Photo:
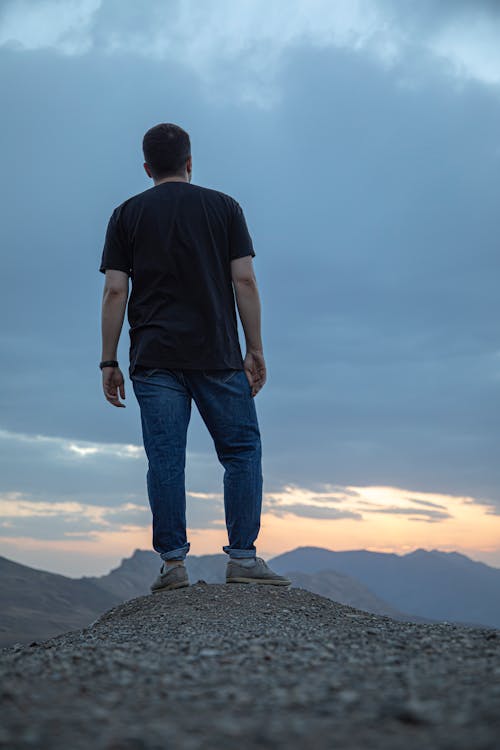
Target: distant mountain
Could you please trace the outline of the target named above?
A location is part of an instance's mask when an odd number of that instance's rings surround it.
[[[308,575],[298,571],[287,571],[293,586],[300,587],[342,603],[376,614],[384,614],[399,620],[419,622],[433,622],[425,618],[408,615],[403,613],[373,594],[366,586],[346,574],[325,570],[313,575]],[[88,578],[84,579],[125,600],[134,597],[150,594],[149,585],[158,572],[161,565],[157,553],[136,549],[131,558],[124,558],[120,565],[105,576]],[[201,579],[209,583],[224,583],[227,555],[222,554],[200,556],[188,555],[185,562],[191,584]]]
[[[436,621],[426,618],[407,614],[400,611],[373,594],[366,586],[350,576],[330,570],[324,570],[314,574],[308,574],[295,571],[287,571],[286,575],[292,582],[292,586],[298,587],[320,595],[342,604],[351,606],[371,613],[389,616],[394,619],[406,622],[425,622],[432,623]]]
[[[0,555],[0,648],[17,642],[25,644],[35,640],[43,640],[67,631],[79,629],[90,624],[104,611],[122,602],[120,598],[89,582],[35,569],[12,561]]]
[[[472,560],[462,554],[420,549],[406,555],[372,552],[364,550],[336,551],[315,547],[300,547],[268,560],[273,569],[292,578],[292,587],[299,587],[355,608],[409,622],[433,622],[440,621],[500,628],[500,570]],[[150,594],[149,586],[159,572],[161,561],[156,552],[136,549],[130,558],[124,558],[118,566],[103,576],[75,579],[31,568],[0,557],[0,646],[46,639],[64,632],[87,626],[105,611],[127,600]],[[199,556],[187,555],[186,563],[191,584],[201,580],[207,583],[224,583],[227,554]]]
[[[375,595],[401,611],[436,620],[472,625],[484,625],[500,628],[500,570],[475,561],[460,553],[420,549],[402,556],[391,553],[372,552],[363,550],[335,551],[317,547],[300,547],[273,558],[269,563],[278,573],[285,574],[292,569],[310,575],[326,570],[334,571],[352,576],[370,589]]]
[[[150,594],[149,586],[152,580],[158,575],[161,563],[157,554],[151,551],[136,549],[130,558],[123,558],[120,564],[106,575],[89,577],[84,576],[80,580],[88,582],[119,598],[122,602],[138,596]]]

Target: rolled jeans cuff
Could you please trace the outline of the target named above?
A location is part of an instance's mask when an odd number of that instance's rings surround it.
[[[243,558],[247,559],[256,557],[256,549],[237,549],[231,548],[227,545],[222,548],[225,553],[228,554],[231,559],[239,559]]]
[[[190,548],[190,542],[177,549],[168,551],[160,554],[161,559],[165,561],[168,560],[184,560]]]

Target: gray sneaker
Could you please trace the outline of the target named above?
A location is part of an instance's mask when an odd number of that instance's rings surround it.
[[[261,584],[290,585],[291,581],[287,578],[276,573],[270,569],[265,561],[261,557],[256,557],[254,565],[247,567],[239,564],[238,560],[231,557],[227,564],[226,573],[226,583],[248,583]]]
[[[175,566],[167,566],[164,562],[160,568],[160,573],[156,580],[151,584],[150,589],[152,593],[189,586],[189,579],[185,565]]]

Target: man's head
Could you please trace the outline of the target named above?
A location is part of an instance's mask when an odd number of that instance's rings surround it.
[[[192,173],[191,145],[188,133],[179,126],[171,123],[161,123],[147,130],[143,138],[143,151],[145,160],[144,167],[148,175],[157,183],[170,178],[182,178],[190,182]]]

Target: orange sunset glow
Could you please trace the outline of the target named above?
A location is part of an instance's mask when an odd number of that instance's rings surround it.
[[[298,546],[315,546],[338,550],[359,549],[404,554],[420,547],[462,552],[472,558],[500,567],[500,515],[495,514],[493,505],[472,497],[413,491],[398,487],[380,486],[332,488],[327,485],[322,493],[293,485],[286,485],[281,492],[264,494],[261,529],[256,545],[258,553],[267,559]],[[151,533],[149,507],[143,506],[145,525],[122,525],[120,529],[106,528],[104,509],[73,503],[64,503],[66,511],[90,517],[104,528],[90,531],[83,540],[77,533],[67,532],[65,539],[45,540],[22,537],[0,537],[3,548],[12,558],[21,561],[44,559],[43,554],[50,552],[50,560],[64,560],[69,567],[66,574],[72,575],[71,558],[79,559],[73,575],[105,573],[136,549],[151,550]],[[212,525],[216,528],[188,528],[191,555],[220,554],[227,541],[224,519],[221,515]],[[18,496],[1,501],[3,517],[7,519],[45,510],[38,503],[24,502]],[[123,509],[139,507],[131,503],[125,503]],[[193,497],[204,499],[204,493],[192,493]],[[214,498],[214,493],[206,493],[207,498]],[[310,517],[316,512],[321,517]],[[337,514],[329,519],[328,513]]]

